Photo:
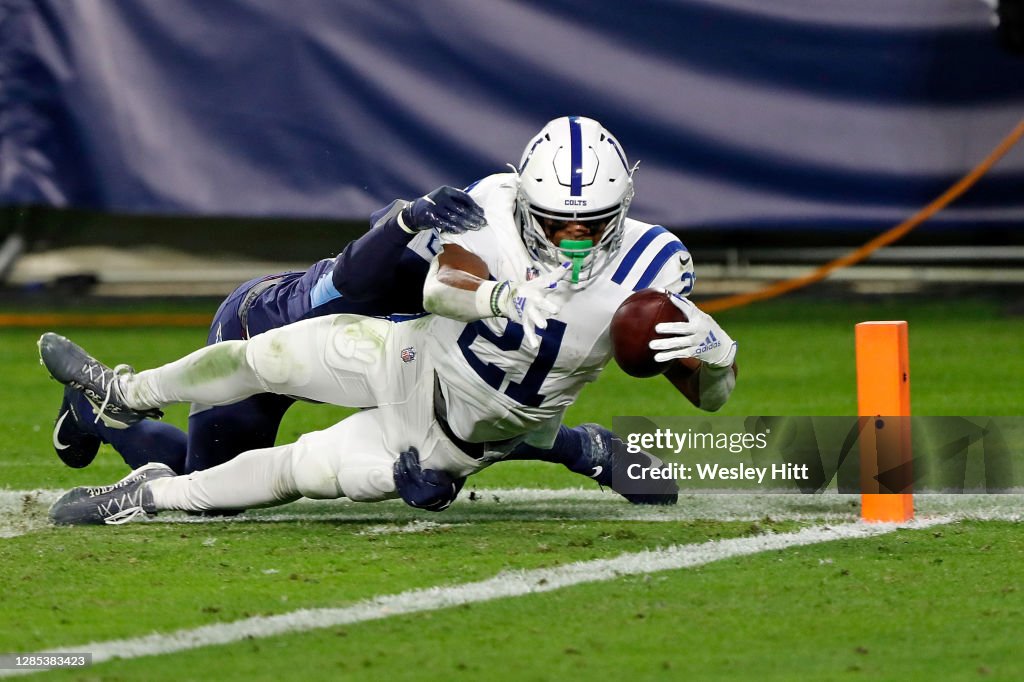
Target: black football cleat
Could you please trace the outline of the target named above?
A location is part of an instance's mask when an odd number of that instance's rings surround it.
[[[160,418],[164,414],[158,409],[137,410],[128,406],[121,391],[118,379],[120,375],[135,372],[129,365],[120,365],[112,369],[89,355],[80,347],[63,336],[48,332],[41,336],[38,343],[41,362],[55,379],[68,386],[82,391],[101,421],[110,428],[124,429],[146,418]]]
[[[83,468],[92,463],[102,442],[100,438],[85,431],[81,425],[84,419],[88,419],[91,415],[80,414],[76,404],[80,392],[69,386],[65,386],[62,401],[52,434],[52,443],[57,455],[70,468]]]
[[[589,472],[580,472],[591,477],[601,485],[612,489],[634,505],[675,505],[678,500],[678,484],[673,478],[636,480],[628,475],[631,465],[638,465],[644,470],[665,468],[666,464],[657,457],[642,450],[636,453],[631,453],[621,438],[598,424],[588,423],[580,426],[588,434],[587,449]]]
[[[157,514],[152,495],[145,483],[153,480],[176,475],[170,467],[161,463],[151,463],[133,471],[126,477],[112,485],[96,487],[79,487],[72,489],[55,502],[49,512],[51,521],[57,525],[119,525],[133,520],[141,516]]]

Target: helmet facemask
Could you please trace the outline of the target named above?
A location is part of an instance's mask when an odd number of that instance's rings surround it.
[[[592,212],[578,211],[556,212],[532,205],[525,193],[520,190],[517,196],[517,215],[524,243],[531,258],[551,268],[567,261],[572,262],[573,270],[570,281],[584,287],[600,274],[614,258],[621,247],[625,217],[633,196],[632,182],[622,203],[610,208]],[[558,224],[571,222],[592,225],[590,232],[597,235],[596,244],[593,238],[582,238],[578,240],[562,240],[557,245],[549,238],[559,230]]]

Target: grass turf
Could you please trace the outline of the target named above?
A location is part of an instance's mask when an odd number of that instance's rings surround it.
[[[834,304],[781,300],[726,312],[716,316],[740,345],[738,360],[740,374],[736,390],[720,415],[853,415],[856,410],[853,324],[870,319],[904,319],[909,322],[913,413],[919,415],[1012,415],[1021,413],[1024,357],[1019,344],[1024,335],[1024,318],[1002,316],[998,302],[979,299],[958,302],[957,329],[970,329],[973,337],[982,340],[987,361],[966,362],[963,335],[950,333],[950,305],[944,301],[904,301]],[[0,485],[11,488],[58,487],[115,480],[127,470],[116,455],[105,446],[95,464],[86,471],[67,470],[51,453],[50,432],[60,399],[60,388],[38,364],[35,341],[43,330],[0,329],[0,371],[5,378],[0,394],[3,410],[0,431],[8,455],[0,458]],[[640,380],[626,376],[612,363],[596,384],[587,388],[565,418],[569,425],[593,420],[610,426],[613,416],[695,414],[696,410],[662,378]],[[60,329],[107,363],[127,362],[141,369],[170,361],[204,344],[205,330],[194,328],[149,328],[120,330]],[[544,464],[511,462],[484,471],[474,479],[478,485],[508,486],[519,485],[561,486],[587,484],[583,479]],[[350,412],[341,408],[300,404],[288,411],[278,442],[291,442],[302,433],[327,427]],[[170,407],[166,420],[184,428],[187,418],[186,406]]]
[[[45,679],[285,679],[316,674],[357,679],[406,679],[431,674],[454,678],[535,679],[565,678],[708,679],[1019,679],[1024,672],[1011,650],[1022,610],[1019,527],[1014,523],[974,522],[868,540],[841,542],[721,562],[701,568],[570,588],[558,592],[141,660],[110,663],[92,670],[42,674]],[[552,565],[625,551],[751,532],[749,522],[573,521],[564,517],[495,518],[405,535],[358,535],[368,521],[306,521],[274,523],[151,524],[115,529],[45,529],[0,541],[0,572],[5,578],[0,650],[13,651],[128,636],[310,606],[335,605],[419,586],[463,582],[508,568]],[[852,324],[869,319],[908,319],[910,326],[913,403],[915,414],[1018,414],[1024,365],[1020,349],[1024,320],[1001,316],[998,304],[982,300],[957,303],[956,328],[984,341],[985,361],[964,362],[964,333],[951,334],[950,307],[945,301],[831,304],[784,300],[720,314],[719,321],[740,343],[740,380],[724,414],[841,415],[855,412]],[[4,450],[0,454],[0,486],[17,490],[112,482],[126,469],[108,447],[88,470],[68,470],[54,457],[49,436],[61,392],[37,363],[34,342],[41,330],[0,330]],[[613,415],[694,413],[663,379],[631,380],[612,365],[569,412],[567,423],[610,422]],[[105,360],[145,367],[177,357],[204,342],[204,329],[61,330]],[[475,486],[590,487],[591,482],[550,465],[516,462],[494,466],[474,478]],[[280,441],[329,425],[348,413],[338,407],[297,405],[286,418]],[[167,420],[184,426],[187,409],[170,409]],[[403,508],[398,518],[422,517]]]
[[[1019,680],[1024,672],[1015,637],[1024,609],[1019,590],[1024,573],[1019,557],[1024,547],[1014,524],[970,522],[862,540],[833,542],[712,563],[701,567],[573,587],[546,594],[502,600],[152,658],[105,664],[101,669],[108,679],[227,679],[266,680],[310,678],[418,680],[428,676],[459,680],[634,679],[638,680],[713,679],[742,680]],[[68,672],[45,676],[60,679],[80,679],[81,673]]]
[[[116,530],[116,543],[97,548],[95,528],[56,528],[7,540],[0,546],[0,572],[19,587],[0,596],[6,627],[0,628],[0,651],[26,651],[226,621],[320,606],[341,606],[374,594],[487,578],[503,570],[543,567],[672,544],[704,541],[708,536],[731,537],[772,529],[789,530],[793,523],[706,522],[668,523],[572,522],[502,521],[427,527],[418,532],[381,534],[372,530],[375,524],[309,520],[289,523],[137,524]],[[147,585],[144,608],[139,606],[139,585]],[[27,566],[23,559],[27,554],[34,558]]]

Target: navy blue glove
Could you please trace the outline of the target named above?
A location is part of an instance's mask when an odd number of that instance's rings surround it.
[[[461,234],[469,230],[478,230],[486,223],[484,211],[465,191],[449,186],[442,186],[413,202],[400,213],[401,221],[408,230],[419,231],[435,229],[445,233]]]
[[[398,493],[409,506],[430,511],[443,511],[454,501],[465,482],[465,477],[456,478],[443,471],[421,468],[417,448],[411,448],[400,454],[393,467],[394,479]]]

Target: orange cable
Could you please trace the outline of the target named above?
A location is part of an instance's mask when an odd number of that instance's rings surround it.
[[[205,327],[209,325],[211,318],[209,314],[173,313],[131,313],[109,314],[59,313],[0,313],[0,328],[51,328],[75,326],[82,327],[99,327],[114,328],[136,326]]]
[[[1024,120],[1023,118],[983,161],[941,195],[908,219],[876,237],[860,247],[821,266],[808,274],[774,283],[756,291],[717,298],[702,304],[700,309],[710,312],[716,312],[779,296],[822,280],[835,270],[861,262],[875,251],[896,241],[957,199],[973,185],[1024,136]]]

